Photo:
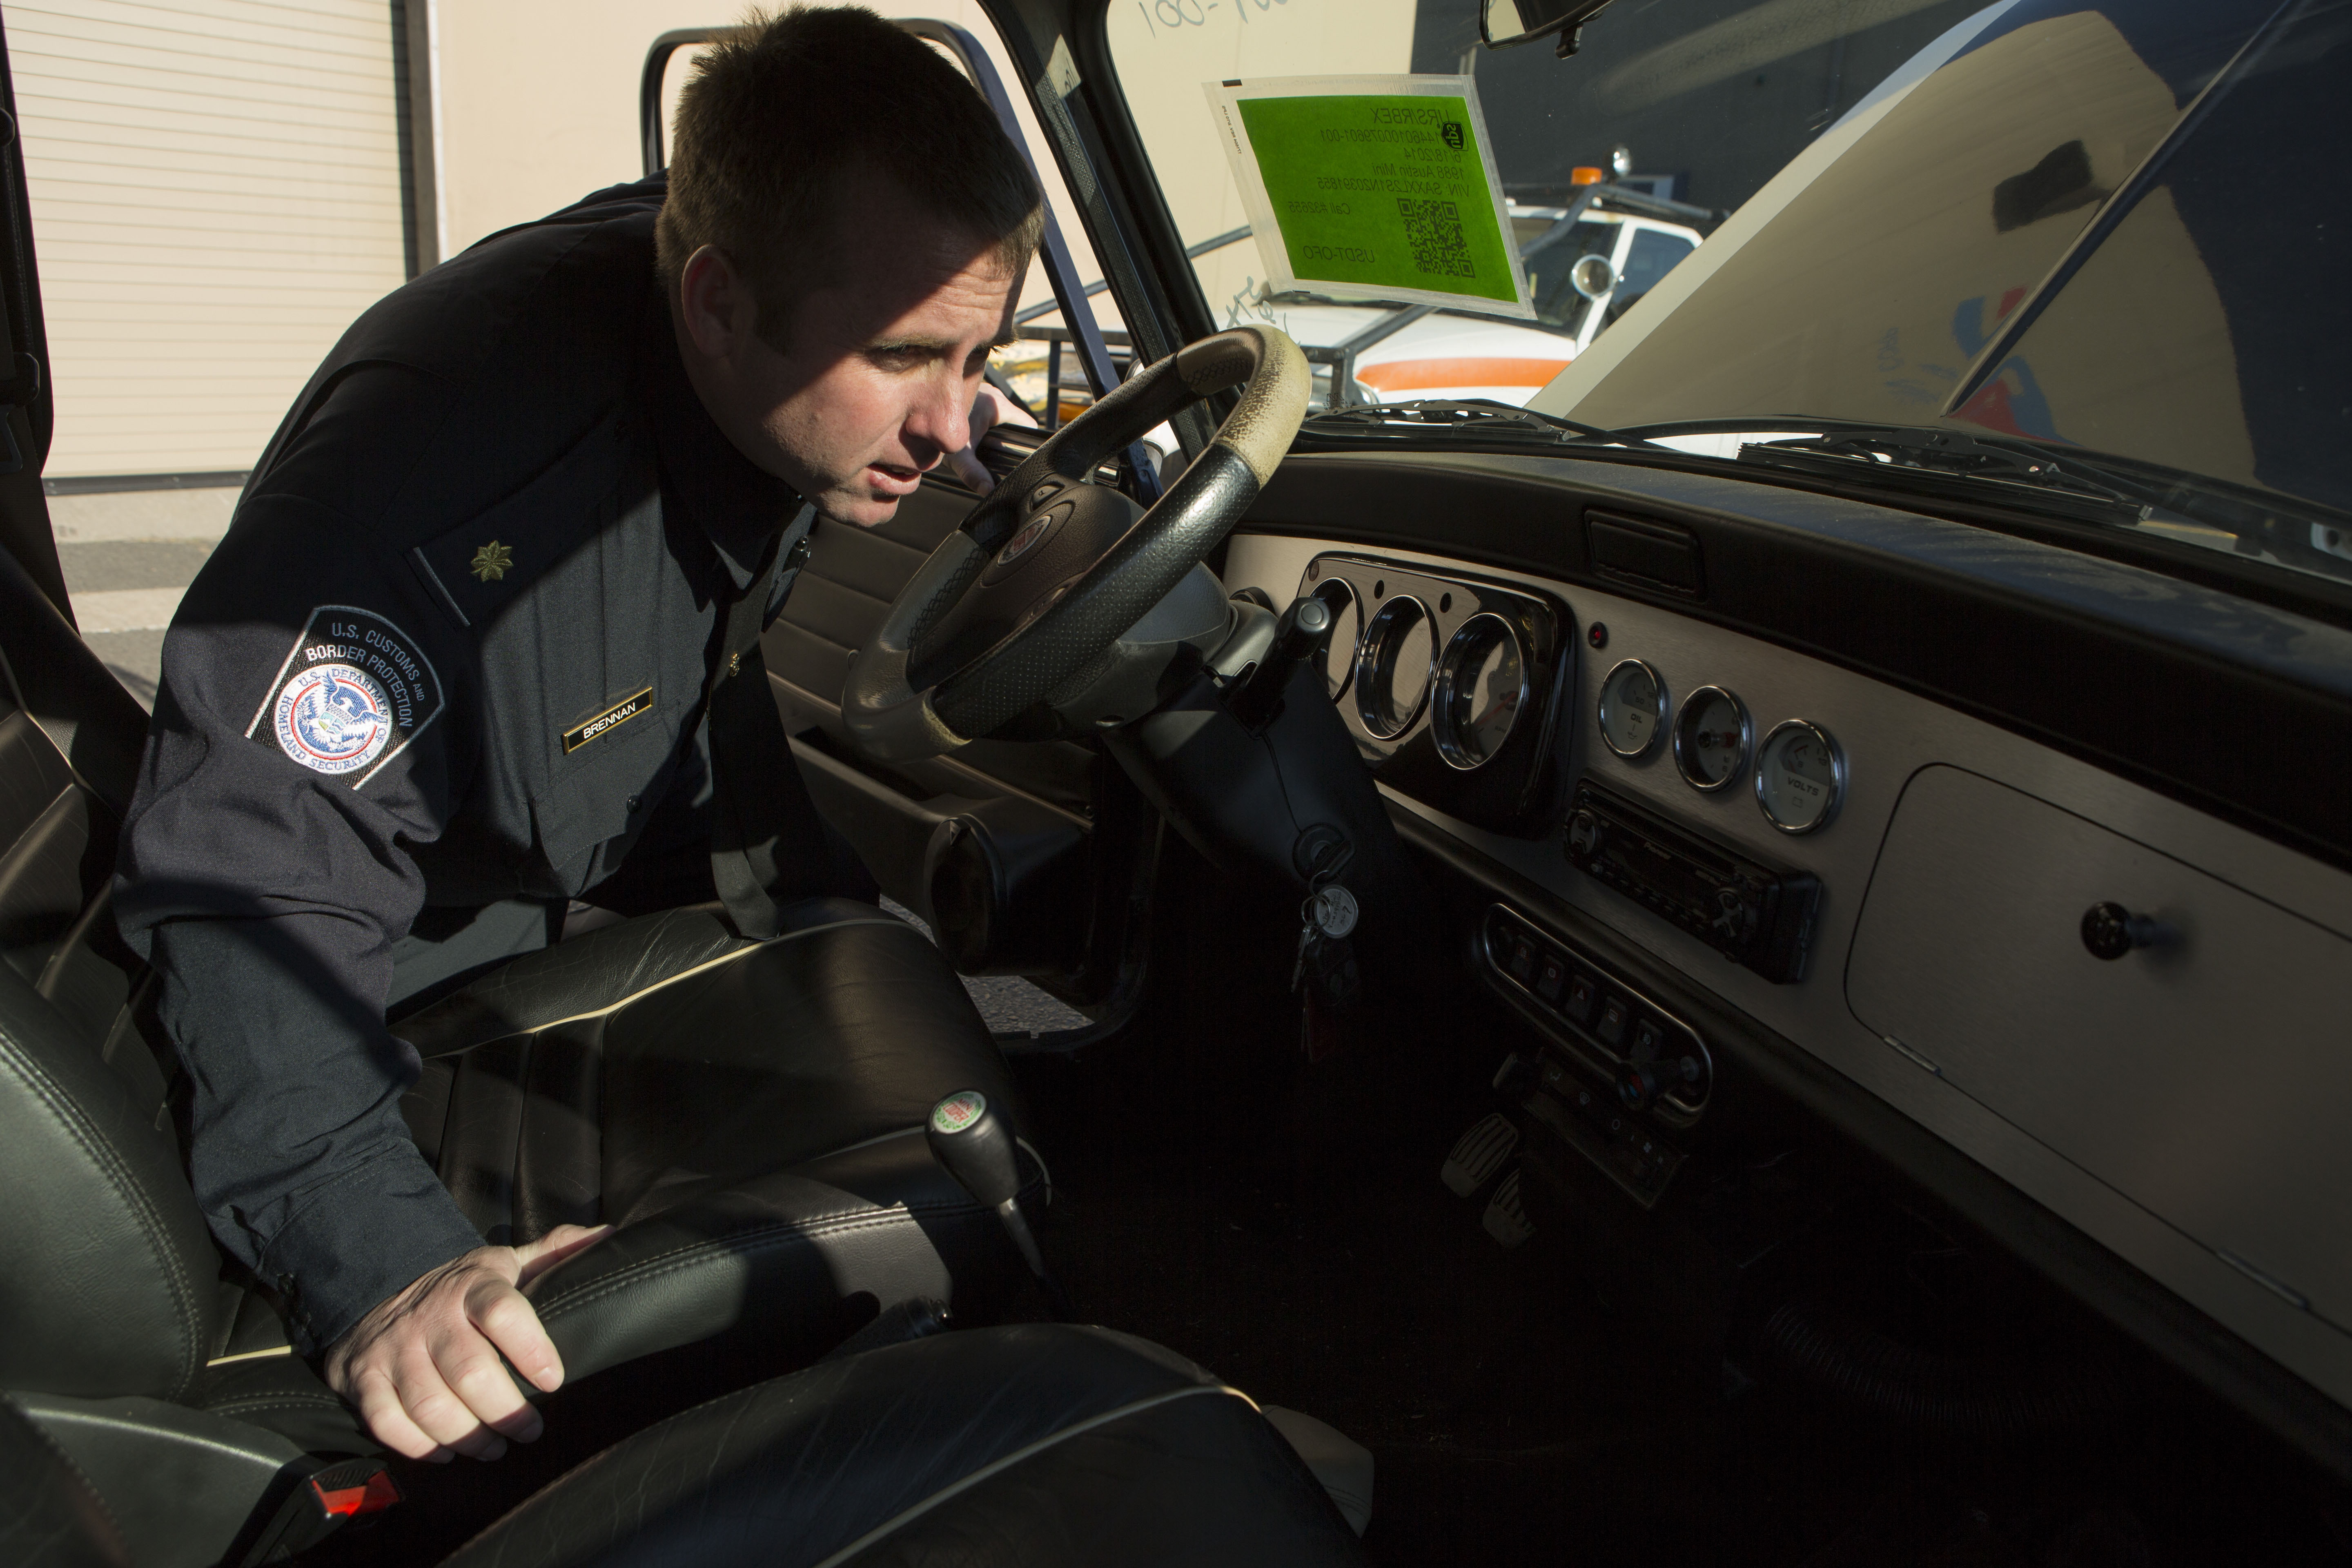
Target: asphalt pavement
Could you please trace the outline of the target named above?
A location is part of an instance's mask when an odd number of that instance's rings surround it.
[[[52,496],[47,500],[66,582],[84,639],[143,706],[152,707],[159,677],[163,636],[185,588],[226,530],[238,492],[235,487]]]

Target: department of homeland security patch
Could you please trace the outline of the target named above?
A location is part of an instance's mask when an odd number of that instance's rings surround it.
[[[323,605],[314,608],[247,732],[248,739],[278,748],[294,763],[360,786],[438,718],[446,699],[439,678],[411,637],[381,616],[351,606]]]

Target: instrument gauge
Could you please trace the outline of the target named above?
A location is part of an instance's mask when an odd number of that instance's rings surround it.
[[[1433,733],[1438,751],[1447,763],[1463,771],[1474,770],[1498,754],[1508,740],[1528,700],[1528,665],[1517,630],[1502,616],[1483,612],[1467,619],[1450,639],[1439,664],[1433,705]]]
[[[1666,685],[1654,669],[1643,661],[1628,659],[1612,668],[1601,684],[1598,706],[1599,727],[1604,742],[1620,756],[1637,760],[1654,750],[1665,731],[1668,700]]]
[[[1357,712],[1366,731],[1377,740],[1392,741],[1403,735],[1420,716],[1431,687],[1435,647],[1430,616],[1419,602],[1408,596],[1391,597],[1370,619],[1363,633],[1352,674]]]
[[[1683,701],[1673,729],[1673,752],[1678,770],[1694,789],[1712,793],[1730,785],[1747,772],[1752,746],[1752,725],[1745,706],[1735,694],[1720,687],[1704,686],[1691,692]]]
[[[1836,812],[1844,792],[1847,768],[1841,750],[1825,730],[1807,721],[1790,720],[1775,726],[1759,747],[1755,779],[1756,796],[1764,815],[1778,830],[1791,835],[1808,834],[1826,825]]]
[[[1312,596],[1321,600],[1333,616],[1333,627],[1320,657],[1320,668],[1330,695],[1336,702],[1345,692],[1352,675],[1362,622],[1354,588],[1343,576],[1327,576],[1315,589]]]

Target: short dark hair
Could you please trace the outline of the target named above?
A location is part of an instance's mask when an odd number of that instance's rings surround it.
[[[1016,280],[1025,272],[1044,226],[1043,196],[1034,172],[972,84],[929,46],[863,6],[793,7],[774,16],[759,11],[705,49],[682,91],[677,113],[667,198],[657,226],[657,261],[663,279],[674,290],[687,261],[702,245],[717,245],[747,278],[760,307],[760,335],[780,349],[790,307],[805,292],[831,281],[821,258],[853,176],[887,177],[927,210],[993,247],[998,263]]]

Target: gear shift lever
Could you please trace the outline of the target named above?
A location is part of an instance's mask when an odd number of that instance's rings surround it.
[[[1069,1301],[1049,1272],[1036,1241],[1017,1203],[1020,1183],[1015,1140],[979,1090],[964,1090],[937,1102],[925,1127],[928,1140],[936,1160],[971,1196],[994,1211],[1044,1290],[1057,1318],[1068,1321],[1074,1316]]]

